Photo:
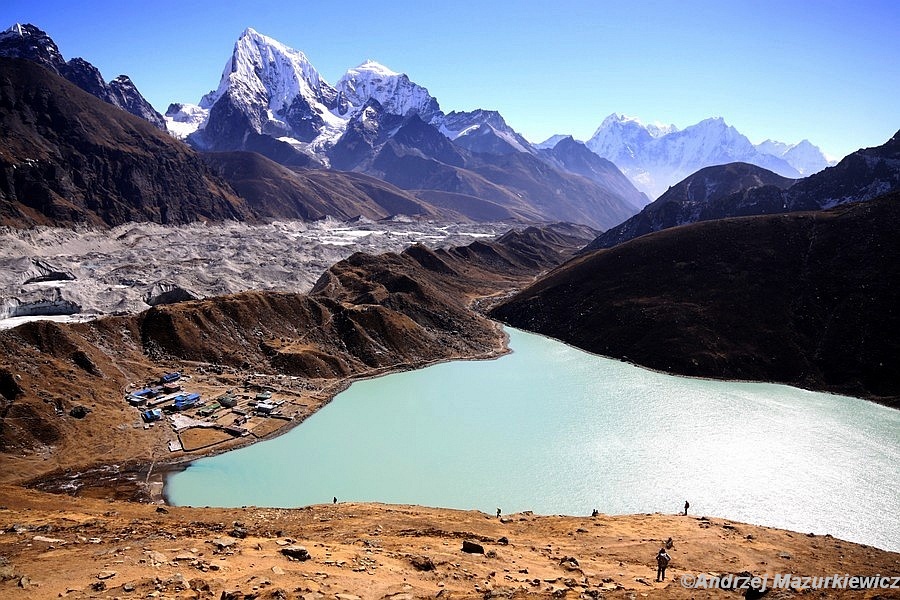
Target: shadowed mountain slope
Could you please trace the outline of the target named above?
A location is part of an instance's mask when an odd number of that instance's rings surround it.
[[[494,317],[512,325],[554,337],[590,351],[635,362],[656,369],[685,375],[774,381],[870,398],[897,406],[900,391],[900,311],[900,241],[895,234],[900,222],[900,194],[894,193],[869,202],[851,204],[826,211],[718,220],[663,231],[573,259],[492,311]]]
[[[732,163],[725,165],[706,167],[673,186],[655,201],[643,208],[641,212],[622,223],[606,231],[585,248],[585,252],[601,248],[611,247],[623,242],[645,234],[689,223],[729,217],[782,211],[779,191],[796,182],[750,163]],[[761,197],[775,198],[777,206],[761,206],[759,201]],[[747,197],[751,189],[756,202],[747,203]],[[754,188],[773,186],[764,193]]]
[[[328,215],[342,220],[360,216],[375,220],[399,214],[414,216],[436,216],[439,212],[409,193],[377,179],[361,174],[322,170],[289,169],[259,154],[248,152],[212,152],[201,154],[202,159],[244,198],[255,215],[264,218],[318,219]]]
[[[130,221],[153,221],[163,223],[181,223],[198,220],[248,219],[252,214],[227,184],[211,174],[195,152],[147,122],[105,103],[37,64],[26,59],[0,59],[0,223],[18,226],[83,223],[112,226]]]
[[[643,234],[687,223],[729,217],[823,209],[852,202],[868,200],[900,188],[900,131],[882,146],[860,150],[847,156],[837,164],[803,179],[794,181],[746,163],[736,163],[702,169],[671,188],[656,201],[627,221],[605,232],[587,247],[584,251],[613,246]]]
[[[148,121],[161,130],[166,131],[164,119],[141,94],[127,75],[120,75],[107,83],[97,68],[84,58],[75,58],[65,61],[55,43],[46,32],[30,24],[16,24],[0,34],[0,57],[27,59],[43,66],[101,100]]]

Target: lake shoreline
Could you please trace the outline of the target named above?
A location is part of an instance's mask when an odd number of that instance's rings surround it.
[[[839,534],[859,542],[897,544],[884,525],[884,516],[900,509],[896,499],[857,480],[838,485],[863,459],[890,476],[897,468],[890,461],[897,447],[885,431],[895,420],[896,412],[856,398],[810,392],[782,384],[677,377],[587,353],[547,337],[509,328],[511,354],[498,363],[453,361],[368,382],[361,381],[319,416],[311,429],[241,453],[211,459],[189,477],[178,475],[177,487],[166,497],[169,504],[235,506],[248,505],[305,506],[336,497],[362,502],[375,501],[491,511],[493,506],[551,514],[582,514],[598,507],[605,514],[630,514],[680,506],[680,497],[692,498],[707,510],[736,520],[804,531]],[[858,505],[863,497],[865,506],[847,515],[867,535],[856,535],[831,505]],[[666,470],[656,470],[653,448],[661,443],[666,456]],[[792,436],[784,436],[784,424],[815,420],[816,428],[791,428]],[[296,466],[284,456],[311,457]],[[818,458],[823,451],[834,457],[826,466]],[[754,454],[753,447],[767,447],[765,456]],[[241,481],[241,486],[221,485],[226,481]]]

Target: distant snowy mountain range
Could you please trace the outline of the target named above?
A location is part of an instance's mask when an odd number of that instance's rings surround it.
[[[267,155],[284,157],[287,145],[305,158],[293,157],[293,162],[308,160],[330,166],[333,152],[348,129],[356,129],[355,138],[382,142],[391,135],[382,117],[372,120],[375,114],[405,117],[414,114],[458,145],[476,153],[500,155],[519,152],[540,155],[570,136],[558,135],[534,145],[512,129],[498,112],[482,110],[444,113],[426,88],[372,60],[351,69],[333,86],[327,83],[302,53],[248,28],[238,39],[223,72],[217,89],[203,97],[198,105],[172,104],[165,115],[169,131],[199,148],[209,150],[268,149]],[[799,178],[825,168],[830,164],[821,151],[806,140],[794,145],[769,140],[756,146],[721,118],[709,119],[682,130],[672,125],[645,125],[636,119],[613,114],[606,118],[586,145],[591,151],[615,164],[649,200],[702,167],[740,161],[764,167],[786,177]],[[337,163],[348,169],[348,162],[339,157]],[[258,135],[270,137],[262,144]],[[345,143],[339,153],[347,151]]]
[[[670,187],[704,167],[735,162],[743,162],[760,166],[785,177],[800,178],[817,172],[836,163],[827,159],[821,150],[806,140],[794,145],[769,140],[756,145],[720,117],[707,119],[681,130],[673,125],[644,124],[635,118],[613,114],[606,118],[586,144],[592,151],[616,164],[638,188],[652,198],[658,197]],[[543,144],[551,143],[552,138]]]
[[[14,25],[0,35],[0,56],[30,59],[48,68],[101,99],[153,123],[202,151],[254,151],[291,168],[325,166],[365,172],[409,189],[431,189],[484,198],[507,205],[527,196],[529,203],[542,205],[541,215],[555,202],[549,195],[569,194],[573,209],[586,192],[573,174],[600,187],[587,194],[602,203],[613,202],[603,210],[610,215],[592,223],[611,222],[650,202],[671,186],[704,167],[740,161],[757,165],[789,178],[800,178],[832,165],[819,149],[806,140],[794,145],[768,140],[756,146],[721,118],[709,119],[681,130],[671,125],[645,125],[629,116],[609,115],[585,144],[568,136],[558,135],[534,145],[510,127],[497,111],[443,112],[436,98],[408,77],[371,60],[347,71],[334,86],[325,81],[303,53],[248,28],[239,37],[221,75],[219,85],[194,104],[171,104],[163,120],[125,74],[107,83],[95,67],[81,57],[65,61],[50,36],[33,25]],[[430,134],[432,129],[452,144],[448,147]],[[412,166],[420,158],[431,163]],[[425,129],[409,120],[420,120]],[[564,178],[552,183],[557,174]]]
[[[352,124],[366,118],[363,111],[377,103],[377,113],[404,117],[414,114],[449,138],[475,151],[481,151],[486,144],[493,150],[535,152],[530,143],[510,128],[497,112],[478,110],[466,113],[443,113],[436,99],[422,86],[376,62],[369,60],[350,70],[333,86],[325,81],[303,53],[248,28],[237,41],[223,72],[218,88],[203,97],[198,104],[172,104],[165,114],[169,131],[202,149],[232,150],[244,145],[246,132],[272,137],[324,164],[330,164],[329,152]]]

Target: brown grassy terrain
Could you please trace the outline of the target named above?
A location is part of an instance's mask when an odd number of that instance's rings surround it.
[[[900,574],[900,555],[821,536],[812,536],[710,518],[659,514],[623,516],[571,517],[513,514],[500,519],[485,513],[409,506],[340,503],[288,510],[268,508],[210,509],[167,507],[163,513],[151,505],[80,498],[76,504],[61,503],[56,496],[0,486],[0,598],[290,598],[342,600],[396,598],[669,598],[742,597],[742,592],[682,588],[681,575],[746,573],[821,576],[844,574]],[[766,595],[770,598],[897,598],[900,590],[796,591],[777,589]],[[668,537],[673,539],[666,582],[656,583],[655,554]],[[284,548],[301,544],[312,558],[304,561],[291,560],[281,553]],[[464,540],[481,544],[484,554],[461,551]]]

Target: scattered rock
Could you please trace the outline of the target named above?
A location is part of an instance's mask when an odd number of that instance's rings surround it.
[[[792,555],[786,552],[782,552],[778,554],[779,559],[780,558],[789,560],[792,559]]]
[[[157,506],[156,508],[156,512],[162,514],[168,514],[169,512],[165,507],[161,506]]]
[[[462,551],[467,553],[471,553],[484,554],[485,552],[484,547],[477,543],[465,539],[462,543]]]
[[[187,580],[182,573],[175,573],[172,577],[165,581],[165,585],[174,587],[176,591],[183,590],[190,587]]]
[[[245,528],[238,526],[234,526],[230,534],[233,538],[243,539],[247,537],[247,531]]]
[[[277,575],[284,575],[285,571],[280,567],[276,565],[271,568],[272,572]]]
[[[87,416],[91,409],[81,405],[76,405],[69,411],[69,415],[73,417],[78,419],[82,419]]]
[[[196,300],[200,298],[198,294],[172,283],[164,282],[155,282],[144,296],[145,303],[151,306],[155,306],[163,304],[171,304],[188,301]]]
[[[211,543],[216,546],[219,551],[223,551],[231,548],[237,544],[237,540],[231,537],[224,536],[219,538],[214,539]]]
[[[580,565],[576,558],[567,556],[560,559],[559,565],[563,567],[568,570],[580,570]]]
[[[362,600],[359,596],[351,594],[341,593],[339,593],[334,595],[337,600]]]
[[[66,544],[65,540],[55,538],[51,538],[43,536],[38,535],[33,537],[33,541],[55,544]]]
[[[97,578],[101,580],[106,580],[116,576],[117,572],[115,571],[110,570],[106,570],[99,573],[98,572]]]
[[[644,578],[643,577],[639,577],[634,580],[637,582],[643,584],[643,585],[652,587],[653,584],[648,581]]]
[[[155,565],[158,564],[163,564],[168,562],[168,558],[163,554],[156,551],[149,550],[144,552],[150,562]]]
[[[500,544],[503,545],[507,545],[509,544],[509,540],[508,539],[506,536],[502,536],[496,541]]]
[[[199,578],[189,580],[189,585],[192,590],[202,592],[210,592],[210,587],[209,583],[204,580]]]
[[[134,591],[135,590],[135,586],[131,583],[125,583],[122,587],[124,591],[129,593]]]
[[[89,586],[92,591],[98,592],[103,591],[107,589],[106,583],[103,581],[98,581],[93,583]]]
[[[306,548],[302,546],[287,546],[280,549],[282,554],[294,560],[305,561],[312,558]]]
[[[415,569],[419,571],[431,571],[435,569],[435,565],[433,561],[430,557],[422,556],[414,556],[410,558],[410,562]]]
[[[31,585],[32,581],[31,580],[28,576],[22,575],[18,582],[18,587],[23,588],[25,588]]]

